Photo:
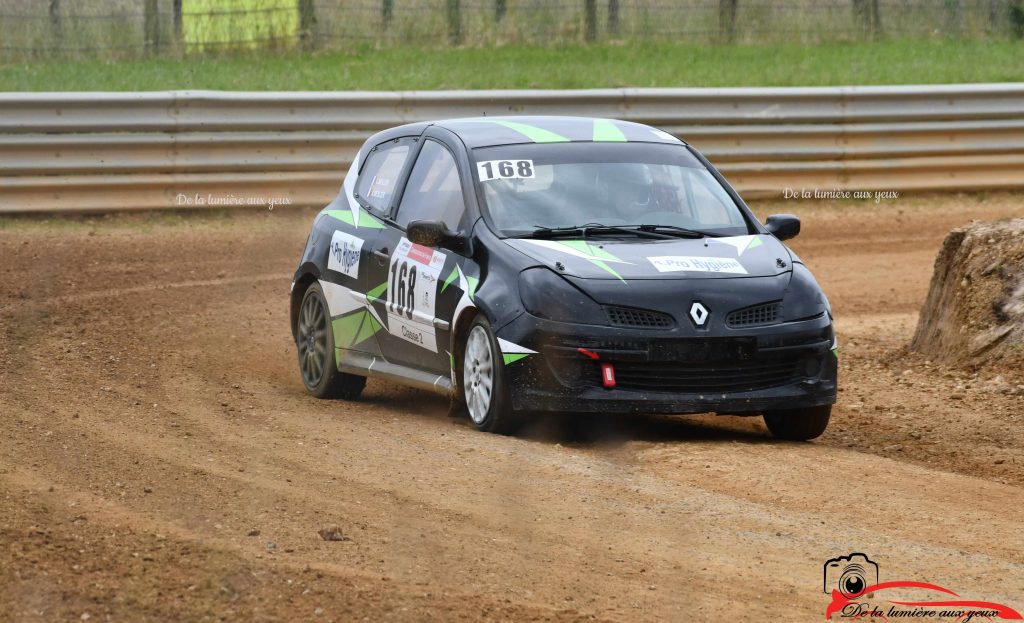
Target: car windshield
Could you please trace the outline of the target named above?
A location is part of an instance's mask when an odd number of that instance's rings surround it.
[[[647,143],[559,143],[503,146],[474,149],[475,177],[490,225],[503,236],[529,236],[554,229],[603,226],[618,227],[646,225],[691,230],[713,236],[743,235],[751,232],[741,210],[717,180],[685,146]],[[605,229],[607,233],[622,235],[622,230]]]

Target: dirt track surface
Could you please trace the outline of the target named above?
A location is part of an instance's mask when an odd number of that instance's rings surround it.
[[[1020,371],[944,369],[906,352],[942,237],[971,218],[992,219],[1024,214],[1024,195],[907,198],[879,206],[862,202],[757,204],[759,214],[791,210],[804,218],[804,232],[793,244],[827,290],[839,321],[842,389],[830,429],[815,443],[772,441],[758,418],[566,418],[545,421],[516,439],[477,433],[438,397],[372,380],[358,403],[316,401],[304,394],[287,325],[287,289],[313,213],[281,212],[198,216],[146,215],[68,221],[4,220],[0,236],[0,621],[316,620],[486,620],[541,621],[821,620],[828,599],[822,592],[822,563],[833,556],[864,551],[880,564],[882,579],[931,580],[968,598],[996,601],[1024,610],[1024,384]],[[316,532],[334,523],[348,540],[325,542]]]

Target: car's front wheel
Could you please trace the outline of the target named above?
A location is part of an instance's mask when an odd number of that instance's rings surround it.
[[[767,427],[773,436],[779,439],[803,441],[813,439],[821,435],[826,429],[830,419],[831,405],[771,411],[763,412],[763,418]]]
[[[508,434],[514,432],[518,423],[511,406],[507,387],[505,383],[504,364],[499,346],[488,321],[481,315],[474,320],[468,331],[463,351],[464,355],[461,384],[468,413],[475,426],[481,431]]]
[[[335,347],[329,312],[322,289],[318,283],[312,283],[304,294],[299,313],[296,334],[299,368],[304,385],[309,392],[319,398],[341,398],[351,400],[358,398],[366,383],[366,377],[340,372],[337,368],[335,356]]]

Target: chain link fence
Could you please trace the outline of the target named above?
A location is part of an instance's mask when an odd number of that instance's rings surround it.
[[[852,41],[877,39],[930,38],[1004,39],[1024,37],[1024,0],[425,0],[0,0],[0,53],[3,63],[55,58],[128,58],[152,55],[184,55],[236,50],[341,50],[361,45],[481,46],[510,44],[551,45],[579,42],[683,41],[697,43],[747,43]]]

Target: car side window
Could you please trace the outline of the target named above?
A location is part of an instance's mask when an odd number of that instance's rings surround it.
[[[378,146],[369,153],[357,182],[355,192],[357,197],[374,208],[384,213],[388,212],[392,203],[400,174],[409,156],[410,143],[401,142],[389,142]]]
[[[463,228],[466,211],[461,181],[455,160],[449,150],[436,141],[427,140],[423,146],[409,177],[395,221],[404,228],[412,221],[423,220],[440,221],[450,230],[458,231]]]

